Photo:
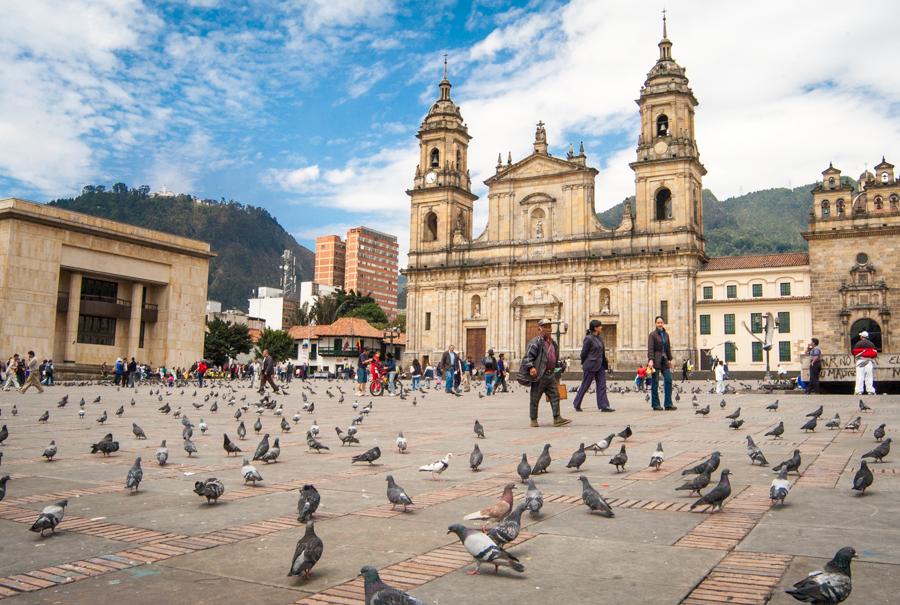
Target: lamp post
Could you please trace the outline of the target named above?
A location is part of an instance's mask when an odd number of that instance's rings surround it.
[[[394,338],[398,337],[401,331],[397,325],[392,327],[386,328],[383,332],[383,338],[388,339],[390,347],[393,349],[393,342]],[[390,352],[393,354],[393,351]]]

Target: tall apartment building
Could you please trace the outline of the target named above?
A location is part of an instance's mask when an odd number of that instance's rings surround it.
[[[338,235],[328,235],[316,238],[315,262],[314,283],[327,286],[338,287],[344,287],[345,277],[346,245]]]

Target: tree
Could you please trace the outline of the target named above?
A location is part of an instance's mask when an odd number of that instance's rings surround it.
[[[257,357],[262,357],[262,351],[267,349],[270,355],[276,363],[283,361],[293,356],[296,352],[296,347],[294,341],[290,336],[287,331],[270,329],[266,328],[263,331],[256,345],[257,349]]]
[[[365,320],[376,327],[382,328],[388,326],[388,317],[378,304],[374,302],[370,302],[358,307],[345,316],[360,318]]]
[[[319,296],[311,311],[311,315],[310,320],[315,320],[317,325],[328,325],[334,322],[338,317],[338,311],[339,303],[337,297],[332,294],[327,296]]]
[[[94,185],[85,185],[82,190],[82,195],[87,195],[95,193],[96,189]]]
[[[150,192],[150,188],[149,185],[142,185],[136,189],[140,197],[144,198],[148,197]]]
[[[370,295],[362,295],[352,290],[346,292],[342,289],[337,291],[333,294],[337,300],[338,304],[337,315],[339,317],[349,316],[354,310],[364,305],[376,302]]]
[[[97,185],[95,188],[96,193],[103,193],[107,190],[106,189],[105,185]]]
[[[120,194],[124,194],[128,193],[128,188],[126,184],[121,182],[118,182],[113,185],[112,189],[113,193]]]
[[[310,307],[308,302],[303,302],[295,311],[292,319],[293,325],[306,326],[310,325],[310,321],[313,317],[313,308]]]
[[[204,347],[204,357],[219,365],[223,365],[231,358],[243,353],[248,353],[252,347],[252,343],[248,333],[247,326],[243,324],[233,324],[225,322],[220,319],[216,319],[208,323],[208,330],[205,336]]]
[[[407,332],[407,317],[406,313],[398,313],[394,319],[390,323],[391,325],[399,328],[401,332]]]

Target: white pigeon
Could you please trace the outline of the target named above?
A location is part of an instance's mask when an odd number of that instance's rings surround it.
[[[160,447],[156,451],[155,456],[160,466],[164,466],[167,461],[169,453],[166,444],[166,440],[162,440]]]
[[[770,489],[770,498],[773,504],[779,501],[782,505],[790,490],[791,484],[787,477],[787,468],[783,466],[778,476],[772,481]]]
[[[245,482],[252,482],[254,486],[257,481],[262,481],[263,479],[261,475],[253,465],[249,463],[246,457],[243,459],[243,463],[241,471]]]
[[[418,469],[421,472],[431,472],[433,480],[438,480],[437,476],[444,472],[449,466],[449,462],[453,455],[452,453],[447,453],[445,457],[440,460],[434,462],[423,466]]]
[[[296,424],[300,421],[301,417],[299,411],[292,416],[292,421]]]
[[[603,452],[610,447],[615,437],[614,433],[608,436],[585,448],[586,450],[590,450],[594,451],[595,455]]]
[[[658,471],[661,465],[665,458],[661,442],[657,444],[656,450],[652,456],[650,462],[649,467],[654,467]]]
[[[320,428],[317,423],[317,420],[314,419],[314,421],[309,430],[310,433],[314,436],[318,436],[320,432]]]
[[[279,405],[279,407],[274,411],[274,415],[277,416],[282,416],[283,412],[283,407]]]
[[[407,441],[402,432],[401,431],[396,439],[396,444],[398,448],[399,453],[404,453],[407,449],[408,446]]]
[[[351,406],[353,410],[357,410],[359,406],[358,402],[356,401],[354,401]]]
[[[85,416],[85,411],[82,409],[81,408],[78,412],[79,419],[81,419],[83,420]]]
[[[201,419],[199,423],[199,428],[202,434],[206,433],[208,429],[208,426],[202,418]]]

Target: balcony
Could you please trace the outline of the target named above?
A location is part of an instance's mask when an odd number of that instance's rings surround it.
[[[110,297],[91,295],[81,295],[79,314],[120,319],[129,319],[131,314],[131,301]],[[146,303],[142,306],[141,321],[152,323],[158,321],[158,305]],[[69,293],[59,292],[57,298],[56,312],[65,313],[69,311]]]
[[[318,354],[325,357],[355,357],[359,354],[355,349],[345,348],[347,349],[337,348],[318,347]]]
[[[152,323],[156,322],[158,319],[158,305],[149,303],[144,303],[141,314],[141,321]]]

